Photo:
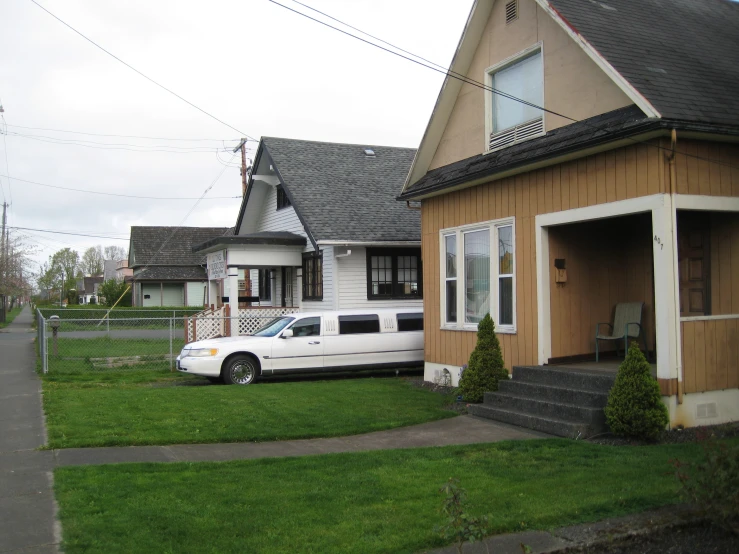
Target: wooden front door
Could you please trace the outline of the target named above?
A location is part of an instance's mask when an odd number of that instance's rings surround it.
[[[678,256],[680,299],[680,317],[710,315],[710,222],[706,213],[680,211],[678,215],[677,225],[678,237]]]

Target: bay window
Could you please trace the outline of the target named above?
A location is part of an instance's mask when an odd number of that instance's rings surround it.
[[[441,269],[444,285],[441,289],[442,326],[447,329],[476,330],[481,319],[489,312],[495,322],[497,331],[505,333],[515,333],[515,235],[513,218],[498,220],[441,231],[441,259],[445,261]],[[456,254],[461,250],[462,259]]]

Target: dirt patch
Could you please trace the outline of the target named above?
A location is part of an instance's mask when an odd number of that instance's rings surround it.
[[[733,554],[739,551],[739,537],[723,529],[704,521],[697,521],[684,525],[662,529],[652,532],[636,534],[629,536],[584,547],[569,548],[560,552],[583,554],[692,554],[698,553],[705,554]]]
[[[441,395],[445,397],[447,401],[445,409],[456,412],[461,415],[467,414],[469,403],[462,401],[461,396],[457,387],[443,385],[432,382],[426,381],[421,377],[405,377],[404,380],[414,387],[430,391]]]
[[[647,441],[616,436],[609,433],[593,437],[586,439],[590,442],[597,444],[617,446],[637,446],[655,444],[670,444],[696,442],[699,440],[711,438],[716,439],[722,439],[735,437],[739,437],[739,422],[683,429],[664,430],[656,441]]]

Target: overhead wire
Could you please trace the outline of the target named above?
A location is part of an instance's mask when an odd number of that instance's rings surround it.
[[[444,66],[437,64],[383,40],[344,22],[339,19],[297,0],[291,1],[347,27],[383,43],[394,49],[386,48],[300,11],[285,5],[275,0],[268,0],[269,2],[310,20],[369,45],[416,64],[460,81],[466,83],[494,94],[568,120],[574,123],[581,123],[592,126],[587,120],[579,120],[517,97],[494,88]],[[729,167],[739,170],[739,167],[723,161],[678,151],[677,154],[695,159]],[[624,137],[628,141],[672,153],[672,148],[665,147],[653,143],[640,141],[630,137]]]
[[[237,132],[243,137],[257,141],[257,140],[249,135],[196,105],[177,93],[161,84],[137,69],[94,41],[50,11],[35,0],[28,0],[78,35],[96,47],[150,82],[181,100],[202,113],[225,126]]]
[[[91,136],[122,138],[134,138],[150,140],[182,141],[197,142],[235,142],[239,143],[242,139],[223,139],[201,138],[185,138],[163,137],[156,137],[136,135],[105,134],[101,133],[93,133],[77,131],[38,127],[34,127],[15,125],[9,125],[7,127],[31,130],[37,130]],[[249,141],[256,142],[252,139],[246,139]]]
[[[200,197],[163,197],[123,194],[73,188],[47,184],[15,177],[10,177],[0,173],[0,177],[4,177],[29,184],[50,188],[75,192],[117,197],[153,200],[196,200]],[[221,197],[213,197],[207,198],[207,200],[228,199],[241,198],[241,196],[223,196]]]
[[[16,226],[8,226],[8,228],[22,230],[41,232],[77,236],[83,236],[87,237],[100,238],[112,240],[129,240],[129,237],[121,237],[90,234],[71,232],[58,230],[44,229],[31,228]]]

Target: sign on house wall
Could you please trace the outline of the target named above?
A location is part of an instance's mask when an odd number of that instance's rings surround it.
[[[207,254],[207,262],[208,276],[209,280],[225,279],[227,276],[227,272],[225,251],[219,251]]]

